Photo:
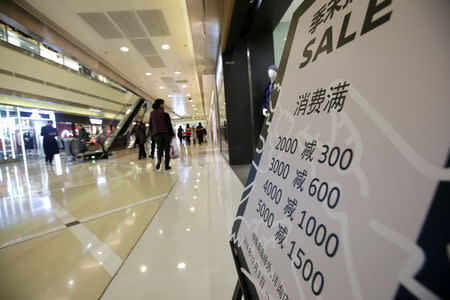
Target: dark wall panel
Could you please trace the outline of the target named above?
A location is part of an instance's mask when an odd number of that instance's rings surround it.
[[[249,98],[250,93],[249,89],[248,70],[245,41],[240,41],[232,52],[223,55],[223,65],[226,107],[228,127],[229,149],[229,160],[231,165],[238,164],[245,164],[250,162],[253,154],[251,122],[250,123],[251,113],[251,108]]]
[[[264,118],[261,107],[264,100],[264,90],[266,85],[269,81],[268,74],[268,67],[274,64],[273,36],[272,32],[262,32],[249,38],[249,45],[251,69],[252,87],[253,116],[254,122],[253,130],[254,148],[256,147],[261,128],[264,121]]]
[[[225,52],[223,55],[225,92],[226,101],[229,143],[229,158],[230,164],[247,164],[251,163],[264,119],[261,108],[264,98],[264,89],[269,80],[267,73],[268,67],[274,63],[273,36],[272,32],[293,0],[266,0],[262,1],[235,1]]]

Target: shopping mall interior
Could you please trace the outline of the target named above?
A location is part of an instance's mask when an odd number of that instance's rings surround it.
[[[1,0],[0,13],[0,299],[282,299],[449,299],[450,258],[449,189],[449,84],[448,1],[436,0],[434,4],[412,0],[409,6],[394,0],[253,0],[76,0]]]

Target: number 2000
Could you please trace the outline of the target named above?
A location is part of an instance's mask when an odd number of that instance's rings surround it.
[[[284,137],[278,137],[278,141],[277,145],[275,149],[278,150],[293,154],[296,152],[298,145],[298,140]]]

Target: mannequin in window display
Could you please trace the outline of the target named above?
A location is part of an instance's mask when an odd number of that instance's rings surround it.
[[[276,78],[278,71],[278,67],[275,65],[270,65],[268,69],[268,73],[269,81],[266,86],[265,88],[264,95],[264,101],[262,107],[262,113],[265,117],[269,114],[267,112],[269,108],[270,98],[274,88],[274,82]]]

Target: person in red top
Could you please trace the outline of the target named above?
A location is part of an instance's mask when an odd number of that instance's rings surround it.
[[[189,145],[191,142],[191,137],[192,133],[189,123],[188,125],[187,123],[185,132],[186,136],[186,141]]]
[[[170,160],[170,149],[171,139],[176,137],[175,136],[171,121],[169,114],[164,111],[164,99],[156,99],[152,106],[154,110],[151,112],[149,126],[150,131],[152,135],[155,139],[157,144],[157,162],[156,169],[159,170],[161,164],[163,153],[164,151],[165,161],[165,169],[168,170],[172,168],[169,166]]]

